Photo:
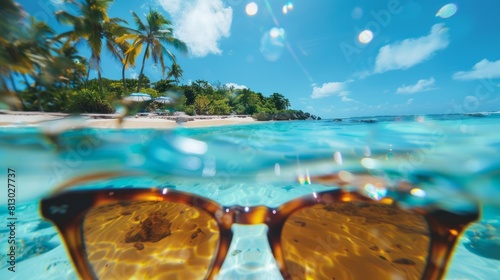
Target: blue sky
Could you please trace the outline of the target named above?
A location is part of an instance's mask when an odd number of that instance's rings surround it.
[[[151,8],[159,10],[172,20],[176,36],[187,42],[190,52],[186,57],[177,53],[178,61],[184,71],[184,83],[200,79],[213,83],[232,84],[238,87],[246,87],[267,96],[275,92],[285,95],[291,102],[292,108],[304,110],[326,118],[403,114],[456,113],[500,110],[500,39],[498,35],[500,2],[495,0],[472,1],[408,0],[298,0],[294,1],[266,0],[247,1],[243,0],[116,0],[110,11],[111,16],[124,18],[133,27],[130,9],[142,17]],[[40,20],[45,20],[59,31],[69,28],[58,26],[51,12],[59,9],[62,0],[38,1],[19,0],[25,9]],[[120,64],[105,54],[102,66],[104,77],[119,79],[121,74]],[[161,78],[160,68],[148,62],[144,72],[154,81]],[[136,77],[140,69],[139,62],[137,68],[128,70],[127,77]]]

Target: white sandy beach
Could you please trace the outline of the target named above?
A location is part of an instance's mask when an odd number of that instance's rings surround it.
[[[119,119],[119,115],[115,114],[106,115],[102,114],[85,114],[81,116],[83,123],[80,123],[81,126],[96,128],[131,128],[135,129],[140,128],[169,129],[181,126],[186,127],[204,127],[229,125],[248,124],[256,122],[253,118],[248,116],[241,117],[227,116],[186,116],[168,117],[151,114],[147,116],[133,116],[123,118],[123,122],[120,124]],[[42,125],[47,122],[66,119],[72,115],[61,113],[28,112],[0,111],[0,126],[35,126]]]

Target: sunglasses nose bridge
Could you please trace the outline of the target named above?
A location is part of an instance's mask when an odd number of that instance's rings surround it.
[[[272,222],[274,213],[276,213],[276,211],[265,206],[257,206],[253,207],[237,207],[233,209],[234,217],[233,222],[238,224],[247,225],[266,224],[268,225]]]

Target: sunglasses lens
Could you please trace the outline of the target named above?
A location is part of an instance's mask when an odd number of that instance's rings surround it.
[[[286,222],[282,234],[282,245],[287,271],[291,279],[420,279],[424,271],[430,246],[430,235],[427,222],[424,217],[399,209],[394,206],[370,202],[352,203],[354,202],[317,205],[300,210],[290,216]]]
[[[86,214],[83,226],[83,238],[88,261],[98,279],[201,279],[205,278],[212,265],[216,255],[219,243],[219,231],[216,221],[203,210],[177,202],[122,202],[109,204],[94,208]]]

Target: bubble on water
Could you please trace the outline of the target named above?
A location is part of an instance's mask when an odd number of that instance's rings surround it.
[[[280,36],[284,35],[284,30],[280,28],[272,28],[269,33],[272,38],[276,38]]]
[[[360,19],[363,15],[363,11],[360,7],[356,7],[352,10],[351,14],[352,18],[358,20],[356,19]]]
[[[376,200],[380,200],[381,199],[387,195],[387,189],[378,187],[377,186],[370,183],[366,183],[364,187],[364,192],[371,198]]]
[[[334,151],[334,160],[337,164],[342,165],[343,165],[342,154],[340,152],[336,151],[335,153]]]
[[[371,42],[373,38],[373,34],[372,31],[368,30],[364,30],[358,35],[358,39],[360,43],[367,44]]]
[[[373,169],[377,167],[379,165],[377,160],[370,158],[363,158],[361,161],[361,165],[366,168],[369,169]]]
[[[272,29],[264,33],[261,40],[260,52],[262,53],[266,60],[271,61],[277,61],[281,56],[283,52],[285,45],[285,34],[284,29],[275,27],[272,28]]]
[[[414,196],[419,197],[424,197],[426,196],[426,192],[423,190],[418,188],[415,188],[411,189],[410,193]]]
[[[258,6],[255,2],[251,2],[246,5],[245,10],[247,15],[252,16],[256,15],[258,11]]]
[[[289,2],[283,6],[282,9],[283,14],[286,14],[293,9],[293,4],[290,2]]]
[[[281,171],[279,163],[275,163],[275,169],[274,167],[275,171],[275,173],[278,177],[279,175],[280,177]]]
[[[438,12],[436,13],[436,17],[447,18],[451,17],[452,16],[456,13],[458,9],[457,5],[453,3],[449,3],[440,8]]]

